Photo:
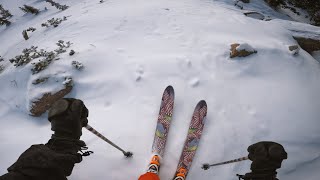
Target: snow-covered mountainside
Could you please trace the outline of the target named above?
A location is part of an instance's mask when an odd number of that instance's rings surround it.
[[[49,91],[57,91],[55,83],[61,84],[68,77],[72,76],[74,86],[68,97],[81,98],[89,109],[89,124],[123,148],[134,152],[134,157],[126,160],[121,153],[84,129],[82,138],[95,153],[76,166],[69,180],[106,179],[122,180],[127,179],[137,179],[145,170],[149,159],[162,92],[167,85],[172,85],[176,90],[173,120],[159,177],[164,180],[172,178],[182,149],[194,106],[200,99],[206,99],[208,106],[208,113],[202,139],[191,169],[187,179],[238,179],[234,174],[250,172],[250,162],[246,162],[216,167],[204,172],[201,168],[202,163],[210,163],[237,158],[247,155],[246,149],[250,144],[264,140],[275,141],[284,145],[288,155],[279,171],[279,179],[284,180],[302,179],[317,180],[320,175],[320,94],[320,65],[314,58],[302,49],[295,56],[287,47],[298,44],[292,37],[292,28],[320,34],[320,28],[292,21],[269,7],[261,0],[254,0],[249,4],[242,4],[246,10],[240,9],[228,0],[106,0],[102,3],[97,0],[55,0],[70,7],[64,11],[58,10],[42,0],[0,0],[1,4],[13,14],[10,27],[0,26],[0,56],[4,58],[0,63],[4,69],[0,74],[0,174],[5,173],[7,168],[17,159],[20,154],[32,144],[46,143],[52,133],[45,114],[39,117],[29,116],[30,102]],[[72,45],[45,69],[38,73],[32,75],[32,61],[26,65],[16,67],[8,60],[20,54],[23,49],[33,46],[49,51],[56,49],[58,40],[71,41]],[[246,57],[229,58],[230,47],[232,43],[248,44],[258,52]],[[58,27],[42,27],[41,24],[52,18],[62,18],[66,16],[67,20],[61,22]],[[38,15],[26,14],[19,9],[24,3],[42,10]],[[244,16],[243,11],[258,11],[267,17],[266,21]],[[31,83],[42,77],[50,77],[46,85],[35,85]],[[35,27],[36,31],[28,33],[29,39],[25,41],[21,33],[30,27]],[[71,65],[72,61],[81,62],[85,67],[79,71]],[[72,48],[76,52],[72,57],[68,53]]]

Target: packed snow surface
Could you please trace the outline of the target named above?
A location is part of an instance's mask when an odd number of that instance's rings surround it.
[[[50,125],[46,118],[47,114],[37,118],[28,115],[29,101],[48,90],[53,82],[49,82],[49,87],[35,86],[30,83],[38,77],[51,76],[61,77],[72,76],[75,84],[73,91],[67,96],[82,99],[89,109],[89,124],[124,149],[134,152],[133,158],[127,159],[118,151],[84,129],[82,138],[95,153],[76,165],[69,180],[106,179],[122,180],[127,179],[137,179],[145,170],[150,159],[150,154],[162,92],[168,84],[175,88],[175,102],[173,120],[159,177],[165,180],[173,177],[183,145],[193,110],[198,101],[204,99],[208,105],[208,114],[201,142],[187,179],[238,179],[235,175],[249,172],[250,161],[216,167],[204,172],[201,168],[202,163],[213,163],[248,155],[246,149],[250,144],[260,141],[275,141],[283,144],[288,153],[288,159],[284,161],[279,171],[279,179],[284,180],[302,179],[317,180],[320,175],[320,110],[320,65],[311,55],[302,50],[294,57],[288,50],[288,46],[296,44],[289,29],[294,27],[306,30],[319,32],[319,28],[291,21],[274,11],[262,1],[254,0],[243,8],[250,10],[257,10],[275,20],[263,21],[247,17],[230,1],[194,0],[109,0],[101,3],[97,0],[82,0],[56,1],[71,6],[66,11],[59,11],[44,1],[34,0],[0,0],[1,4],[13,14],[11,26],[0,26],[0,55],[6,60],[0,63],[6,68],[0,75],[0,143],[0,174],[5,173],[7,167],[14,163],[20,154],[32,144],[46,143],[51,134]],[[73,42],[71,48],[76,52],[72,57],[65,53],[47,69],[35,75],[30,72],[31,64],[16,68],[8,60],[21,53],[23,49],[34,45],[46,50],[53,50],[58,39]],[[229,55],[230,44],[246,42],[259,52],[245,58],[230,60]],[[24,4],[32,5],[42,10],[37,16],[23,13],[18,7]],[[61,19],[65,15],[68,19],[56,27],[40,27],[42,23],[54,17]],[[28,42],[23,39],[21,32],[30,27],[36,27],[36,31],[31,33]],[[80,72],[70,65],[75,60],[83,63],[84,67]]]

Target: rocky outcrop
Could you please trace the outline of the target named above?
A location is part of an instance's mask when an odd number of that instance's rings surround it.
[[[235,43],[233,44],[231,44],[230,54],[230,58],[239,57],[245,57],[255,53],[256,53],[258,52],[249,45],[250,44],[245,43],[241,44]]]
[[[311,54],[311,53],[315,51],[319,51],[320,49],[320,37],[319,39],[307,37],[295,37],[294,35],[294,38],[300,46],[300,47],[306,51]]]

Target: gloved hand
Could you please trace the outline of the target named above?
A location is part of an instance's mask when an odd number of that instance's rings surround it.
[[[70,98],[64,98],[55,102],[49,110],[48,119],[51,123],[51,128],[55,133],[54,135],[57,137],[64,138],[79,139],[82,134],[82,127],[86,126],[88,123],[88,110],[82,101],[78,99]]]
[[[279,144],[274,142],[269,142],[263,141],[265,142],[259,142],[252,145],[248,147],[248,151],[249,153],[248,157],[252,162],[251,167],[252,172],[256,171],[275,170],[281,167],[281,164],[284,159],[287,159],[287,154],[282,145]]]
[[[247,150],[248,150],[249,153],[248,158],[252,161],[251,168],[251,172],[244,175],[238,175],[240,180],[240,178],[246,180],[278,180],[276,177],[277,174],[276,169],[280,168],[281,166],[282,161],[287,158],[287,154],[282,145],[279,144],[274,142],[262,141],[264,142],[259,142],[249,146]]]

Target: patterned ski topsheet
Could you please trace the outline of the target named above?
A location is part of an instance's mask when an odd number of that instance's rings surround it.
[[[172,86],[168,86],[164,91],[162,98],[162,100],[158,117],[157,125],[154,139],[152,147],[152,153],[157,154],[163,157],[165,147],[170,126],[170,125],[172,118],[174,102],[174,90]]]
[[[205,118],[207,114],[207,105],[205,101],[201,100],[196,106],[193,114],[191,122],[189,128],[186,140],[184,144],[183,150],[181,154],[177,169],[175,175],[176,176],[172,179],[175,179],[179,169],[182,167],[186,169],[187,170],[186,177],[191,166],[193,158],[194,157],[199,144],[203,129],[204,125]]]

